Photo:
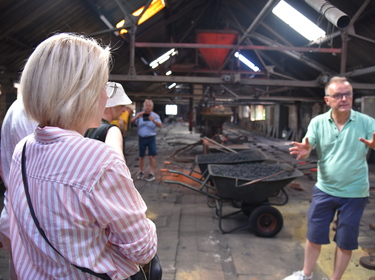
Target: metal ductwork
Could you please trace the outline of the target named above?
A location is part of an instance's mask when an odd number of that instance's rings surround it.
[[[327,1],[323,0],[306,0],[304,1],[308,4],[318,12],[326,17],[326,19],[339,28],[342,29],[346,28],[350,23],[350,17],[331,4]]]

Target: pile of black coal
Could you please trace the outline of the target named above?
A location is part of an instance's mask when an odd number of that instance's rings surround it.
[[[249,164],[225,165],[210,165],[212,175],[235,178],[239,178],[251,181],[263,178],[277,173],[286,169],[280,165],[274,164],[249,163]],[[283,172],[279,174],[271,177],[264,181],[271,180],[279,180],[287,177],[289,172]]]
[[[263,161],[267,159],[267,157],[262,153],[258,150],[247,150],[242,152],[234,153],[221,153],[205,154],[196,156],[196,162],[200,164],[207,164],[212,163],[210,164],[221,163],[229,163],[244,162],[259,161]]]

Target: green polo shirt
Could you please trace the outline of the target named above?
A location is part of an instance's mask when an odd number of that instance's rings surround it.
[[[357,111],[351,110],[349,119],[340,133],[331,116],[331,109],[328,112],[315,117],[311,120],[305,137],[308,137],[309,143],[315,147],[319,158],[318,165],[318,174],[316,186],[321,190],[333,196],[349,198],[358,197],[365,197],[369,196],[369,191],[368,168],[366,157],[368,151],[368,147],[358,139],[361,137],[367,139],[372,139],[372,135],[375,130],[375,120],[368,116]]]

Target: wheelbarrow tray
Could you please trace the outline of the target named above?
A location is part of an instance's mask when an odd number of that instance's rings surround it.
[[[218,165],[212,164],[208,165],[208,171],[210,175],[217,192],[217,196],[223,199],[238,201],[255,204],[263,203],[269,198],[274,196],[288,184],[296,178],[304,175],[301,171],[288,164],[276,164],[254,163],[252,164],[224,165]],[[237,170],[247,168],[250,170],[255,168],[279,170],[278,172],[283,171],[279,174],[262,180],[261,176],[256,180],[256,174],[252,174],[248,177],[245,171],[240,177],[234,177],[226,175],[227,174]]]
[[[262,162],[269,159],[269,157],[259,149],[251,149],[235,153],[218,153],[198,155],[195,158],[195,163],[198,165],[201,172],[203,175],[207,170],[208,164],[234,164],[249,163],[253,163]]]

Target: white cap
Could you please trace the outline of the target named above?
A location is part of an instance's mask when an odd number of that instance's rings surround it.
[[[135,111],[135,105],[131,104],[124,106],[132,110],[133,111]]]
[[[126,94],[121,84],[120,83],[116,83],[116,91],[115,95],[111,98],[108,99],[106,104],[106,108],[113,107],[120,105],[127,105],[132,103],[132,102],[128,96]],[[109,89],[107,90],[111,90],[113,89]]]

